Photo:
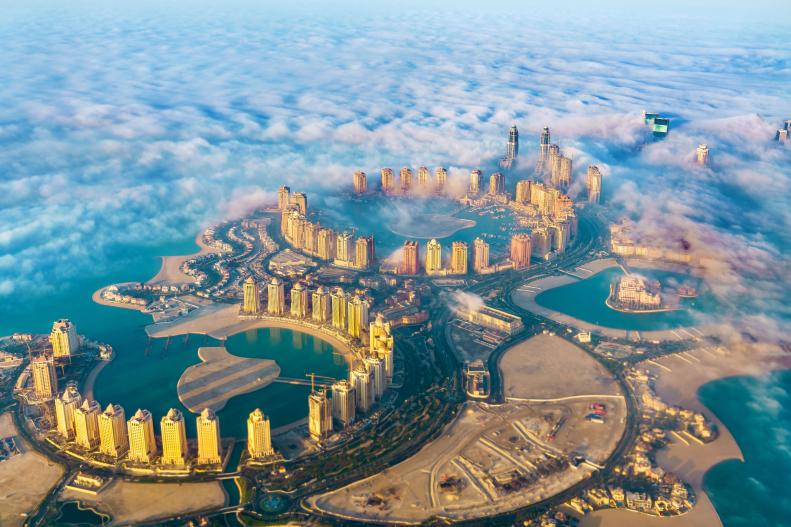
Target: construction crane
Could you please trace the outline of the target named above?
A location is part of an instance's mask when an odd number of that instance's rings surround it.
[[[329,382],[330,384],[338,381],[335,378],[326,376],[317,375],[313,372],[312,372],[305,375],[306,377],[310,377],[311,381],[311,393],[315,392],[315,378],[322,379]],[[325,385],[325,393],[326,391],[326,383]]]

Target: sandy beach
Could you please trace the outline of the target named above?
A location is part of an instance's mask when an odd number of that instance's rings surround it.
[[[201,232],[196,237],[195,242],[201,249],[197,252],[189,255],[167,256],[162,256],[162,264],[158,273],[146,282],[150,284],[165,283],[177,285],[193,283],[194,278],[182,272],[180,269],[181,264],[188,260],[201,255],[220,252],[220,250],[205,244],[202,239],[203,233]]]
[[[127,303],[115,302],[103,299],[102,295],[104,291],[113,285],[121,286],[126,284],[122,283],[120,284],[112,284],[101,288],[95,291],[92,295],[92,299],[95,303],[106,306],[139,311],[143,311],[146,307]]]
[[[167,322],[152,324],[146,327],[147,334],[153,338],[160,338],[188,334],[204,334],[219,340],[225,340],[228,336],[253,329],[272,327],[277,328],[289,329],[311,335],[327,342],[342,353],[349,351],[349,344],[334,334],[325,330],[285,318],[240,319],[238,315],[239,305],[212,304],[198,308],[186,316]]]

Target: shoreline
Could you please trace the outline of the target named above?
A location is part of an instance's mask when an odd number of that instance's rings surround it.
[[[114,285],[124,285],[132,282],[124,282],[126,283],[112,284],[100,288],[92,293],[91,299],[96,303],[105,306],[144,312],[145,306],[134,305],[126,303],[114,302],[106,300],[101,296],[105,290]]]
[[[180,269],[181,264],[186,261],[199,256],[221,252],[220,250],[203,243],[203,230],[196,235],[195,244],[199,247],[199,251],[186,255],[175,255],[161,256],[161,263],[160,270],[151,278],[144,283],[149,284],[166,283],[178,285],[194,283],[194,278],[182,272]]]
[[[667,447],[657,452],[657,464],[664,469],[675,473],[692,486],[696,494],[697,502],[691,511],[680,516],[664,517],[640,516],[639,525],[669,527],[723,526],[719,515],[702,485],[705,474],[713,467],[727,460],[745,461],[741,449],[731,433],[714,412],[702,403],[699,397],[700,388],[708,383],[732,377],[755,376],[768,371],[791,369],[791,357],[761,356],[748,355],[746,351],[732,352],[710,348],[698,348],[693,350],[666,356],[659,359],[643,361],[638,365],[656,375],[655,389],[658,396],[668,405],[678,405],[697,412],[702,412],[717,426],[718,436],[714,441],[702,445],[692,442],[686,444],[676,438]],[[635,516],[625,509],[606,509],[587,514],[581,518],[580,527],[625,527],[634,525]]]

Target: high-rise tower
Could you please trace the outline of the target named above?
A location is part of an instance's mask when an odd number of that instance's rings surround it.
[[[308,314],[308,290],[301,282],[297,282],[291,289],[291,299],[290,312],[292,317],[301,318],[306,318]]]
[[[426,273],[431,274],[441,271],[442,267],[442,249],[440,243],[435,239],[433,239],[427,243],[426,264]]]
[[[49,356],[40,355],[32,359],[31,364],[31,374],[35,393],[40,400],[49,400],[55,397],[58,391],[58,384],[56,372],[53,359]]]
[[[222,462],[221,439],[219,420],[214,411],[208,408],[204,408],[200,415],[196,418],[197,438],[197,462],[200,464],[219,464]]]
[[[267,300],[267,313],[274,315],[283,315],[285,311],[284,284],[279,278],[274,277],[267,286],[268,295]]]
[[[597,203],[600,201],[602,185],[602,175],[599,169],[596,165],[591,165],[588,168],[587,177],[588,202]]]
[[[476,238],[473,243],[474,249],[474,259],[473,268],[476,273],[480,273],[481,272],[489,267],[489,259],[490,247],[487,242],[480,238]]]
[[[79,349],[80,343],[76,328],[73,323],[66,319],[61,319],[54,322],[49,338],[53,352],[53,357],[57,358],[64,357],[69,357]]]
[[[166,465],[185,465],[188,457],[188,449],[186,439],[186,431],[184,418],[181,412],[177,409],[171,408],[168,412],[162,419],[160,424],[162,445],[162,463]]]
[[[154,432],[153,419],[151,414],[148,410],[138,409],[134,415],[127,423],[129,443],[129,454],[128,456],[131,461],[143,463],[152,463],[157,454],[157,447]]]
[[[391,168],[382,168],[380,172],[381,180],[381,189],[383,193],[392,193],[395,189],[395,182],[394,173]]]
[[[474,195],[480,192],[482,172],[479,170],[471,170],[470,176],[469,193]]]
[[[413,174],[411,169],[407,167],[403,167],[400,171],[399,177],[400,181],[400,187],[402,192],[406,193],[410,191],[412,187]]]
[[[517,158],[518,154],[519,144],[519,134],[516,125],[513,125],[509,131],[509,137],[507,145],[506,154],[506,159],[513,161]]]
[[[330,402],[323,390],[313,390],[308,398],[309,412],[308,420],[310,437],[317,441],[321,441],[327,438],[332,432],[332,414]]]
[[[346,380],[342,380],[332,385],[332,398],[331,402],[332,410],[332,415],[335,421],[339,423],[343,427],[347,426],[353,422],[355,418],[355,391],[352,385]]]
[[[418,274],[419,270],[419,247],[417,242],[408,240],[404,242],[402,260],[399,271],[401,274],[412,275]]]
[[[701,144],[697,147],[696,154],[696,158],[697,164],[701,166],[705,166],[708,164],[709,154],[709,147],[705,144]]]
[[[369,341],[371,354],[381,358],[384,362],[384,367],[385,377],[388,382],[392,381],[393,373],[393,363],[394,341],[391,331],[391,326],[389,322],[386,322],[384,316],[380,313],[378,313],[374,322],[370,323],[369,328]]]
[[[354,192],[358,194],[364,194],[367,190],[367,177],[365,172],[359,170],[354,172],[353,178],[353,182]]]
[[[63,438],[68,440],[74,438],[75,434],[75,418],[74,414],[77,409],[82,404],[82,399],[75,385],[69,384],[59,398],[55,399],[55,405],[56,423],[58,432]]]
[[[314,322],[325,323],[331,320],[332,316],[332,309],[329,292],[326,287],[320,285],[312,295],[312,318]]]
[[[511,240],[510,253],[510,258],[514,265],[514,268],[519,269],[527,268],[530,266],[531,248],[531,239],[529,234],[522,233],[513,235]]]
[[[108,404],[105,410],[98,416],[100,444],[99,449],[102,454],[118,459],[124,456],[129,449],[129,443],[124,410],[120,405],[114,404]]]
[[[253,277],[249,276],[244,282],[243,291],[243,308],[242,310],[244,314],[259,314],[261,311],[261,305],[259,288]]]
[[[444,189],[447,183],[447,172],[445,168],[441,167],[437,167],[435,170],[436,185],[436,189],[439,193]]]
[[[77,445],[86,450],[90,451],[97,447],[100,441],[99,428],[99,416],[101,412],[100,405],[94,400],[90,400],[86,398],[81,406],[74,411],[75,433],[75,441]]]
[[[247,423],[248,438],[247,443],[247,448],[249,456],[254,459],[258,459],[268,457],[274,455],[274,451],[272,447],[270,422],[269,419],[260,409],[256,408],[249,416]]]
[[[467,243],[459,241],[452,242],[451,257],[451,274],[467,274],[468,268],[468,247]]]

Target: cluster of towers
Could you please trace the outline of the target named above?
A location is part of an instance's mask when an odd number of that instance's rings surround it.
[[[789,134],[791,134],[791,119],[784,121],[784,128],[778,129],[775,137],[778,142],[782,143],[786,143],[789,139]]]
[[[367,298],[359,294],[351,295],[339,287],[330,290],[322,285],[311,292],[303,283],[297,282],[291,287],[289,310],[286,311],[285,286],[282,280],[275,276],[266,286],[266,307],[262,304],[260,287],[251,276],[244,281],[243,298],[240,316],[255,316],[265,314],[276,316],[290,316],[297,319],[309,319],[316,323],[329,325],[338,330],[346,333],[351,337],[360,339],[364,330],[368,326],[371,303]]]
[[[335,426],[346,427],[356,420],[358,413],[368,413],[383,396],[385,391],[392,381],[394,368],[393,363],[393,349],[394,341],[389,324],[380,313],[369,328],[369,347],[351,366],[348,380],[344,379],[331,385],[332,398],[328,398],[326,391],[313,389],[309,397],[309,433],[314,440],[321,441],[329,436]]]
[[[452,241],[449,267],[444,266],[442,244],[435,238],[426,243],[426,251],[424,268],[427,275],[465,275],[470,271],[469,264],[469,246],[466,242],[458,241]],[[530,234],[519,233],[512,236],[510,245],[509,258],[513,268],[520,269],[529,267],[532,253],[532,242]],[[412,275],[420,274],[420,263],[419,246],[416,241],[406,240],[403,247],[401,262],[398,270],[399,274]],[[485,273],[492,272],[493,268],[490,262],[490,244],[481,238],[476,238],[472,245],[472,273]]]
[[[307,217],[307,198],[304,194],[299,192],[291,194],[289,187],[280,186],[278,203],[281,213],[281,233],[290,244],[309,255],[315,256],[323,260],[333,261],[337,265],[362,269],[368,269],[375,263],[375,246],[373,236],[364,236],[356,237],[350,232],[337,232],[331,229],[312,222]]]
[[[394,171],[390,168],[381,168],[380,173],[380,191],[386,194],[394,194],[398,193],[407,194],[414,191],[423,192],[443,192],[447,183],[447,170],[442,167],[435,168],[433,178],[430,170],[424,166],[417,168],[417,177],[409,167],[404,167],[400,169],[397,182]],[[366,174],[362,171],[356,171],[353,175],[353,182],[354,192],[358,194],[366,193],[369,189]]]
[[[115,460],[127,459],[136,463],[153,464],[158,457],[161,465],[185,467],[192,461],[200,465],[218,465],[222,463],[222,452],[219,419],[211,409],[206,408],[196,417],[197,437],[197,449],[193,457],[187,441],[184,414],[172,407],[160,421],[160,443],[155,437],[153,415],[147,410],[139,408],[127,422],[123,406],[109,403],[103,411],[97,401],[87,398],[83,399],[73,384],[69,384],[60,396],[55,399],[56,430],[63,440],[72,441],[82,450],[88,452],[96,451]]]

